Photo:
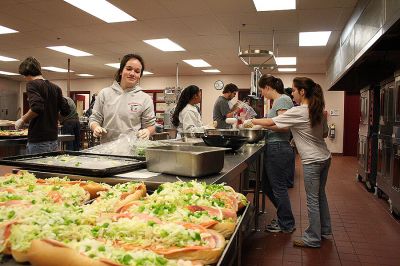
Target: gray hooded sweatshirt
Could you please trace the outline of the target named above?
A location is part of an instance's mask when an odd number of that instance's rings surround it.
[[[89,119],[89,124],[96,122],[101,126],[107,130],[107,134],[104,134],[101,139],[102,143],[114,140],[119,137],[120,134],[145,128],[155,125],[155,115],[153,101],[151,97],[143,91],[138,85],[129,89],[123,90],[116,80],[112,85],[101,90],[98,95],[94,105],[92,113]]]

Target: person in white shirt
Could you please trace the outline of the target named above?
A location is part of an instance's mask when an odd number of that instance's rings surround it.
[[[331,161],[331,154],[324,140],[327,134],[326,120],[324,116],[324,111],[325,103],[322,88],[311,79],[306,77],[298,77],[293,80],[293,90],[292,94],[295,101],[301,105],[296,106],[288,110],[284,113],[272,118],[246,120],[245,124],[250,124],[259,125],[273,130],[277,130],[288,127],[291,131],[303,165],[304,184],[306,192],[309,223],[308,227],[305,231],[302,238],[294,241],[294,246],[303,247],[320,247],[321,243],[321,238],[329,238],[332,233],[330,214],[325,189],[329,169]]]
[[[141,56],[134,54],[127,54],[122,58],[119,69],[116,73],[114,83],[109,87],[105,88],[100,91],[96,100],[89,120],[89,124],[94,136],[101,137],[101,142],[104,143],[118,138],[121,133],[128,133],[132,131],[137,131],[137,136],[142,139],[148,139],[155,131],[155,115],[153,101],[151,97],[140,88],[139,82],[144,70],[144,62]]]
[[[203,133],[205,128],[202,123],[201,116],[196,105],[201,102],[201,93],[200,88],[194,85],[190,85],[182,91],[175,109],[174,113],[172,117],[172,122],[175,127],[177,127],[178,134],[183,133]]]

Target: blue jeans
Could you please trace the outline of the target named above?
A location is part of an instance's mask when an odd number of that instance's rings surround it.
[[[66,120],[68,121],[64,121],[63,126],[61,130],[62,134],[67,134],[74,135],[74,139],[75,140],[66,142],[66,150],[77,151],[79,151],[80,147],[80,124],[79,120]]]
[[[271,201],[277,210],[277,217],[279,226],[284,231],[292,230],[295,226],[295,222],[288,193],[287,181],[292,172],[292,165],[294,161],[294,154],[293,149],[287,141],[283,141],[281,142],[274,142],[268,143],[264,155],[265,160],[264,164],[265,174],[263,180],[263,190]]]
[[[56,140],[54,141],[47,141],[34,143],[28,142],[27,145],[26,153],[28,154],[32,154],[50,152],[57,151],[58,149],[58,141]]]
[[[308,213],[309,225],[304,234],[302,239],[306,245],[314,247],[320,247],[321,235],[327,235],[332,234],[330,214],[325,189],[329,169],[331,162],[330,157],[328,160],[307,164],[303,164],[304,184],[306,192]]]

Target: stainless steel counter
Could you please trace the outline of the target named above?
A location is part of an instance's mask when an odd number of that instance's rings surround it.
[[[22,155],[26,153],[27,136],[22,138],[16,138],[0,139],[0,158],[3,157]],[[73,141],[75,137],[74,135],[58,135],[58,139],[60,148],[62,151],[64,148],[64,143],[69,141]]]

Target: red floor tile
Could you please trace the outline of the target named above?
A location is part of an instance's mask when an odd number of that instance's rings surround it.
[[[389,214],[387,203],[366,191],[363,184],[355,181],[357,162],[356,158],[350,157],[335,156],[332,161],[332,165],[329,174],[327,188],[327,193],[332,222],[333,240],[323,240],[320,248],[315,249],[309,248],[299,248],[293,247],[293,240],[299,238],[308,226],[307,208],[301,166],[297,158],[296,168],[295,187],[289,190],[293,212],[295,217],[297,230],[291,234],[274,234],[263,232],[258,232],[250,235],[244,242],[242,257],[242,265],[256,266],[265,265],[271,266],[278,265],[334,266],[343,265],[348,266],[359,265],[366,266],[387,265],[400,266],[400,222],[396,220]],[[276,217],[275,210],[267,199],[266,206],[266,213],[260,216],[260,227],[264,228],[271,219]]]

